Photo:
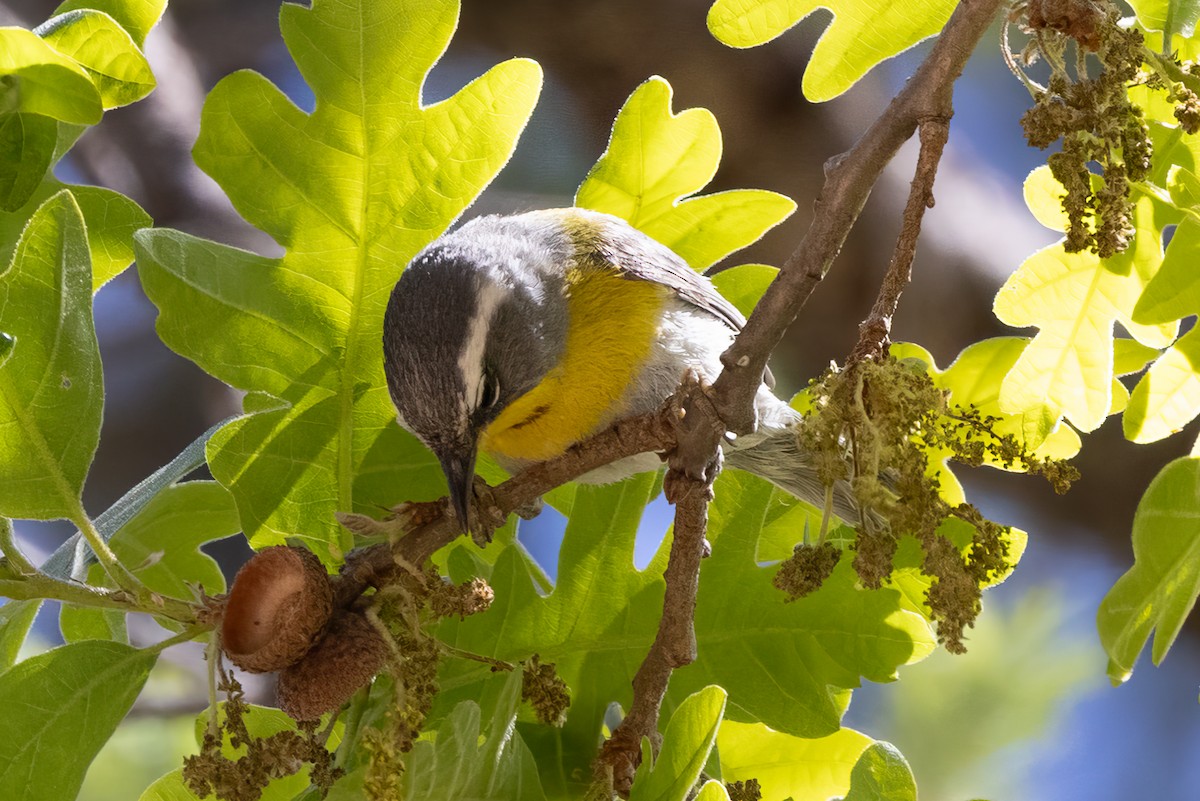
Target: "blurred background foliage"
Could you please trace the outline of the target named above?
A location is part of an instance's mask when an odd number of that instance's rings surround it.
[[[899,684],[867,687],[856,695],[846,724],[895,743],[911,762],[924,799],[1195,799],[1200,785],[1200,716],[1195,694],[1200,665],[1195,618],[1161,669],[1145,666],[1126,687],[1110,689],[1093,624],[1099,599],[1132,559],[1128,535],[1136,501],[1158,468],[1189,448],[1194,429],[1149,447],[1127,444],[1112,419],[1088,439],[1077,461],[1084,478],[1062,499],[1037,480],[984,470],[962,471],[969,495],[988,517],[1029,531],[1029,548],[1014,578],[987,595],[987,608],[963,658],[941,652],[905,671]],[[496,61],[515,55],[534,57],[547,72],[546,90],[512,162],[469,214],[567,205],[586,171],[604,149],[613,116],[630,91],[654,73],[674,86],[676,110],[702,105],[717,114],[726,149],[712,189],[761,188],[786,193],[800,204],[796,215],[730,262],[782,263],[805,232],[825,160],[845,150],[903,83],[925,51],[921,46],[877,68],[843,97],[821,105],[805,102],[799,86],[806,59],[830,15],[822,10],[769,46],[737,52],[716,42],[704,26],[708,0],[463,0],[460,30],[426,86],[427,102],[445,97]],[[146,101],[108,113],[60,166],[64,178],[109,186],[134,198],[161,224],[268,254],[279,247],[244,222],[189,158],[205,93],[221,76],[243,67],[263,72],[307,109],[313,101],[281,43],[274,0],[173,0],[146,48],[160,86]],[[1021,180],[1046,156],[1025,146],[1018,121],[1030,97],[1005,69],[989,34],[956,89],[956,113],[915,266],[915,277],[894,324],[893,337],[922,344],[944,365],[971,341],[1006,333],[990,310],[996,289],[1026,256],[1058,237],[1032,220],[1021,199]],[[225,388],[168,350],[153,336],[153,313],[131,269],[97,295],[96,315],[108,391],[101,445],[84,501],[94,515],[240,403]],[[785,390],[794,390],[851,349],[891,252],[916,150],[907,147],[884,175],[832,271],[776,353],[772,366]],[[93,765],[80,797],[88,801],[130,800],[193,747],[192,720],[205,704],[200,651],[191,647],[154,672],[146,694]],[[58,4],[44,0],[0,0],[0,24],[36,25]],[[22,524],[18,533],[34,555],[47,555],[68,532],[59,524]],[[523,533],[553,575],[553,514]],[[238,537],[215,549],[228,572],[248,553]],[[639,552],[651,553],[663,528],[662,515],[649,514]],[[38,622],[43,643],[57,637],[57,615],[48,610]]]

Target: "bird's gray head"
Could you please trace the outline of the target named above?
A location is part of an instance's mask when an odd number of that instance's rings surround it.
[[[537,237],[538,231],[511,226],[511,218],[484,217],[434,242],[408,265],[391,294],[384,319],[383,343],[386,380],[402,426],[418,436],[437,456],[448,481],[449,493],[461,526],[465,529],[479,435],[511,402],[535,386],[559,358],[565,339],[566,317],[560,270],[546,269],[557,256]]]

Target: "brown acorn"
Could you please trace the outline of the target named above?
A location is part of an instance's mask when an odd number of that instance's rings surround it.
[[[323,638],[301,660],[282,671],[278,676],[277,698],[280,709],[298,720],[311,720],[338,709],[382,668],[389,650],[382,636],[361,612],[341,609],[332,619]]]
[[[221,630],[222,647],[232,662],[248,672],[268,672],[282,669],[302,658],[320,638],[332,614],[332,592],[328,575],[317,557],[305,548],[277,546],[260,551],[244,564],[237,574],[227,600]]]

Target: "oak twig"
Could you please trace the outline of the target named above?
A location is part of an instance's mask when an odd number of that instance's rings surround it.
[[[762,297],[740,335],[722,357],[724,369],[713,386],[713,397],[720,416],[729,430],[742,435],[755,429],[754,398],[767,358],[832,264],[880,174],[922,120],[945,115],[952,88],[972,51],[1002,6],[1002,0],[961,0],[924,61],[902,90],[850,150],[826,163],[826,181],[815,203],[814,216],[805,237]]]
[[[712,497],[712,484],[720,468],[720,449],[704,454],[677,448],[671,453],[664,488],[668,500],[675,505],[675,518],[668,564],[664,574],[665,588],[662,614],[655,639],[633,679],[633,699],[627,714],[601,749],[593,768],[598,780],[609,783],[620,796],[627,798],[641,757],[641,740],[648,737],[656,754],[661,744],[658,726],[660,708],[673,670],[692,663],[697,657],[694,617],[701,561],[708,551],[706,536],[707,506]],[[694,374],[688,374],[672,402],[681,412],[672,416],[681,441],[698,425],[705,425],[710,417],[696,414],[696,409],[712,406],[705,389]]]
[[[947,106],[943,113],[922,120],[919,124],[920,150],[908,199],[902,217],[902,226],[891,261],[870,314],[860,325],[860,338],[848,361],[850,365],[882,355],[889,344],[891,325],[901,294],[911,281],[912,267],[925,210],[934,206],[933,186],[937,170],[949,135],[949,121],[952,111],[948,95],[945,100]]]

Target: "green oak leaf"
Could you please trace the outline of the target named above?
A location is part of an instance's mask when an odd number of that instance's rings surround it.
[[[1193,266],[1200,255],[1200,222],[1189,217],[1179,224],[1165,252],[1161,267],[1142,293],[1133,312],[1133,317],[1137,322],[1149,325],[1171,322],[1200,311],[1200,281]]]
[[[710,686],[698,691],[684,700],[671,716],[665,731],[661,747],[652,765],[646,759],[640,765],[629,795],[630,801],[684,801],[695,784],[709,756],[720,728],[727,697],[726,690],[716,686]]]
[[[55,16],[79,9],[94,9],[105,13],[114,19],[130,36],[138,48],[142,48],[149,32],[160,20],[167,5],[166,0],[66,0],[54,12]]]
[[[58,122],[44,115],[27,112],[0,113],[0,213],[15,211],[27,203],[37,189],[52,163],[57,141]]]
[[[795,202],[783,195],[763,190],[735,190],[694,197],[716,174],[722,148],[720,129],[714,116],[707,109],[693,108],[674,114],[671,109],[672,89],[664,79],[655,76],[636,88],[617,115],[607,150],[589,172],[574,198],[577,206],[616,215],[676,252],[697,270],[704,270],[731,253],[752,243],[796,210]]]
[[[189,790],[183,780],[182,773],[182,768],[177,768],[152,783],[139,797],[139,801],[197,801],[198,797]],[[209,801],[215,797],[211,795],[201,801]],[[276,801],[265,794],[263,795],[271,801]]]
[[[1151,361],[1160,356],[1160,351],[1128,338],[1119,338],[1114,341],[1114,374],[1118,376],[1130,375],[1141,371]]]
[[[1160,228],[1155,217],[1155,202],[1144,195],[1135,202],[1134,222],[1137,232],[1127,253],[1104,261],[1089,252],[1068,254],[1060,242],[1035,253],[1011,276],[996,296],[994,310],[1000,320],[1015,327],[1038,326],[1041,330],[1020,355],[1002,384],[999,400],[1000,408],[1010,414],[1039,415],[1054,421],[1061,412],[1080,430],[1091,431],[1098,427],[1113,408],[1113,324],[1119,321],[1139,342],[1152,347],[1165,347],[1174,338],[1175,324],[1145,325],[1134,322],[1133,311],[1139,297],[1157,270],[1161,259]],[[1026,428],[1027,441],[1037,442],[1032,433]]]
[[[1162,31],[1167,37],[1178,36],[1187,39],[1193,36],[1197,21],[1200,17],[1200,3],[1195,0],[1130,0],[1129,4],[1133,9],[1140,24],[1149,31]]]
[[[795,735],[824,735],[836,730],[852,689],[863,679],[891,681],[900,665],[923,659],[936,645],[931,630],[921,615],[901,608],[901,595],[893,590],[857,590],[849,553],[820,590],[791,604],[771,584],[774,568],[759,565],[756,548],[774,494],[770,484],[740,471],[728,470],[717,480],[707,535],[714,551],[702,566],[696,612],[697,662],[675,672],[663,707],[666,715],[692,693],[714,684],[729,691],[726,719],[758,720]],[[522,732],[534,753],[558,753],[563,772],[541,777],[550,795],[581,793],[583,788],[563,776],[587,777],[606,710],[612,701],[629,708],[631,681],[654,638],[662,606],[668,540],[645,571],[633,567],[634,539],[645,505],[658,492],[654,474],[645,474],[608,487],[578,486],[558,561],[558,579],[549,593],[543,591],[537,569],[519,547],[506,547],[493,567],[477,561],[477,569],[492,585],[497,599],[486,613],[441,623],[438,637],[459,649],[512,661],[536,652],[544,662],[553,662],[571,689],[572,701],[563,730],[532,727]],[[443,669],[439,707],[482,694],[493,675],[484,665],[453,659]]]
[[[0,111],[21,111],[40,114],[68,123],[88,125],[97,123],[102,115],[101,97],[89,75],[76,61],[58,51],[33,32],[17,27],[0,28]]]
[[[872,68],[883,61],[940,32],[957,3],[952,0],[937,0],[916,4],[902,0],[832,0],[825,2],[810,0],[716,0],[708,13],[707,22],[710,32],[724,44],[739,48],[758,46],[774,39],[819,8],[828,8],[833,14],[833,20],[817,42],[802,81],[803,94],[814,103],[834,98],[848,89]]]
[[[38,33],[13,29],[0,29],[0,41],[19,46],[10,59],[10,71],[0,66],[0,264],[6,264],[25,225],[40,203],[66,186],[51,171],[88,124],[97,122],[104,107],[112,108],[141,98],[153,88],[155,82],[140,48],[146,33],[159,19],[166,4],[161,0],[85,0],[60,6],[56,16],[38,28]],[[132,232],[151,223],[150,218],[134,202],[110,190],[93,187],[72,187],[87,224],[93,263],[93,279],[96,290],[131,263],[133,257]],[[76,85],[80,78],[87,79],[89,86]],[[75,102],[66,112],[59,106]],[[71,83],[65,88],[54,82]]]
[[[727,789],[722,782],[715,780],[709,780],[703,784],[695,797],[694,801],[730,801]]]
[[[187,601],[194,600],[198,589],[213,596],[225,591],[225,579],[217,563],[199,549],[202,544],[240,532],[236,508],[228,491],[212,481],[193,481],[171,486],[158,492],[136,516],[120,528],[110,540],[110,545],[123,564],[129,566],[148,588],[158,594]],[[122,633],[124,615],[119,612],[66,605],[62,609],[60,621],[65,639],[106,638],[105,631],[112,628],[113,615],[122,624],[116,633]],[[101,567],[95,563],[89,569],[88,584],[106,587],[107,580]]]
[[[911,769],[901,753],[890,743],[876,742],[865,750],[851,771],[849,791],[841,801],[917,801],[917,787]]]
[[[722,725],[717,740],[722,779],[728,782],[758,779],[765,799],[780,799],[791,798],[795,801],[823,801],[846,792],[850,786],[852,768],[861,755],[873,745],[872,739],[852,729],[842,728],[824,737],[807,739],[776,731],[759,723],[743,723],[727,720]]]
[[[761,264],[743,264],[724,270],[712,276],[713,285],[744,315],[748,318],[768,286],[778,273],[778,268]]]
[[[1200,591],[1200,517],[1197,500],[1200,496],[1200,459],[1185,457],[1169,462],[1151,482],[1138,505],[1133,522],[1132,539],[1135,563],[1115,584],[1102,601],[1096,618],[1100,637],[1109,657],[1108,675],[1115,685],[1130,678],[1136,660],[1153,630],[1152,662],[1159,665],[1175,640]]]
[[[1173,166],[1168,175],[1167,189],[1172,204],[1183,210],[1189,210],[1200,205],[1200,178],[1193,171],[1183,167]]]
[[[158,656],[155,652],[104,641],[89,641],[62,646],[25,660],[0,675],[0,744],[0,797],[30,801],[62,801],[76,796],[89,764],[132,706]]]
[[[143,98],[153,90],[156,83],[149,64],[138,45],[131,36],[114,18],[103,12],[91,9],[77,9],[55,16],[36,29],[36,33],[59,52],[76,61],[93,80],[100,95],[103,107],[109,109],[127,105]]]
[[[1062,207],[1062,201],[1066,194],[1064,187],[1053,175],[1048,165],[1042,165],[1029,172],[1023,184],[1023,197],[1028,209],[1037,221],[1044,226],[1060,233],[1065,231],[1069,225],[1069,220]]]
[[[151,224],[151,217],[132,200],[114,191],[100,187],[65,184],[54,177],[52,171],[47,171],[31,197],[19,208],[11,212],[0,211],[0,265],[8,264],[19,238],[33,213],[45,200],[64,189],[69,188],[83,216],[88,234],[87,242],[92,263],[92,284],[94,293],[130,265],[134,259],[133,240],[134,232]]]
[[[424,737],[416,744],[406,762],[404,798],[410,801],[537,801],[546,799],[538,777],[538,767],[531,752],[514,728],[521,697],[522,673],[518,668],[505,676],[498,696],[490,703],[485,702],[487,715],[482,714],[480,703],[469,701],[460,702],[428,739]]]
[[[11,355],[0,367],[0,482],[6,489],[0,496],[0,514],[14,518],[77,519],[83,514],[80,494],[98,442],[103,400],[101,367],[92,314],[92,283],[86,235],[80,210],[69,191],[61,191],[42,204],[26,228],[7,271],[0,278],[0,326],[14,341]]]
[[[287,248],[283,258],[266,258],[171,230],[146,230],[136,236],[140,278],[148,295],[160,310],[156,328],[165,343],[226,383],[247,391],[243,416],[214,434],[207,448],[212,474],[234,493],[246,535],[257,548],[297,537],[329,561],[337,561],[351,541],[333,518],[336,511],[375,513],[402,500],[442,495],[441,472],[422,446],[396,426],[382,371],[381,322],[388,294],[406,263],[465,209],[507,160],[540,92],[541,72],[535,63],[518,58],[498,65],[447,100],[427,106],[420,100],[424,78],[447,46],[457,20],[457,0],[358,0],[346,3],[318,0],[309,8],[285,3],[280,20],[285,42],[317,99],[314,113],[305,114],[262,76],[247,70],[225,77],[205,102],[195,159],[223,188],[241,214]]]
[[[7,670],[16,662],[19,651],[26,638],[41,604],[41,599],[19,601],[7,600],[0,608],[0,674]]]
[[[1177,432],[1200,413],[1200,332],[1193,329],[1176,341],[1151,367],[1134,388],[1122,419],[1125,437],[1139,443],[1153,442]]]
[[[107,640],[128,644],[129,640],[125,614],[117,610],[63,604],[59,614],[59,626],[64,642],[68,643],[89,640]],[[102,574],[102,570],[97,569],[89,575],[89,579]]]

